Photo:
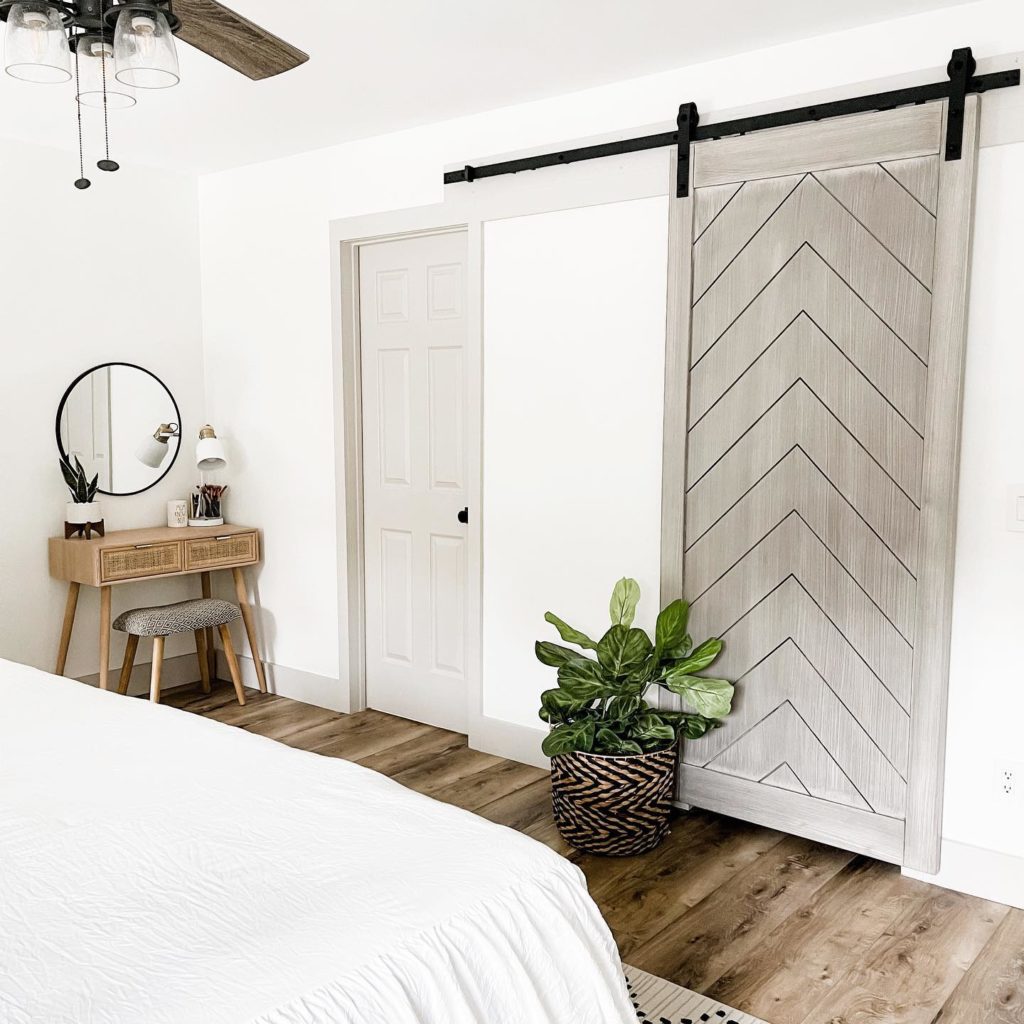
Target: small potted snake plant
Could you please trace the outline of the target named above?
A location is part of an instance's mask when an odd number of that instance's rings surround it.
[[[540,717],[551,728],[541,748],[551,759],[553,806],[556,824],[562,837],[575,848],[603,855],[628,856],[654,849],[668,833],[680,741],[700,738],[730,713],[734,687],[728,680],[701,675],[717,660],[724,643],[715,637],[695,646],[687,631],[689,605],[676,599],[658,614],[653,642],[644,630],[632,626],[641,590],[635,580],[624,578],[615,585],[610,604],[611,626],[597,642],[549,612],[544,617],[575,650],[546,640],[535,643],[536,656],[543,664],[557,669],[557,686],[542,693]],[[671,711],[654,706],[645,699],[651,686],[682,699],[683,708]]]
[[[90,480],[79,458],[75,455],[75,464],[66,456],[60,456],[60,470],[71,494],[71,500],[65,507],[65,538],[84,533],[87,538],[92,536],[93,527],[101,535],[103,531],[103,518],[95,495],[99,487],[99,473]]]
[[[66,504],[65,520],[68,525],[99,524],[102,520],[100,503],[94,500],[98,489],[98,474],[90,480],[78,457],[71,463],[70,458],[62,455],[60,459],[60,468],[72,500]]]

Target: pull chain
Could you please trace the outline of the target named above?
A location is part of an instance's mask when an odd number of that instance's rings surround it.
[[[75,187],[80,190],[88,189],[91,185],[91,181],[85,177],[82,122],[82,107],[80,99],[79,59],[77,45],[75,51],[75,78],[79,156],[80,170],[80,178],[75,181]]]
[[[101,38],[101,64],[103,109],[105,144],[105,159],[99,161],[97,165],[100,170],[112,172],[119,170],[119,164],[110,159],[110,151],[107,82],[106,57],[106,42]]]

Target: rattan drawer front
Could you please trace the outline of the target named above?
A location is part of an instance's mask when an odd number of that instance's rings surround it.
[[[257,539],[255,533],[206,538],[185,541],[185,562],[187,570],[220,566],[252,563],[257,560]]]
[[[101,580],[107,582],[149,576],[173,573],[182,571],[183,554],[181,543],[161,543],[123,548],[101,550]]]

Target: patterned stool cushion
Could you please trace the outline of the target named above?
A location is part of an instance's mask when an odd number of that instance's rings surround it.
[[[199,598],[162,606],[132,609],[119,616],[113,624],[113,629],[142,637],[168,636],[221,625],[238,619],[241,613],[235,605],[219,599]]]

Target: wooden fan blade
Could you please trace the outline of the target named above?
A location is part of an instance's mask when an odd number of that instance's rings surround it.
[[[308,55],[214,0],[174,0],[173,9],[183,23],[177,37],[237,71],[256,81],[272,77],[299,66],[309,60]]]

